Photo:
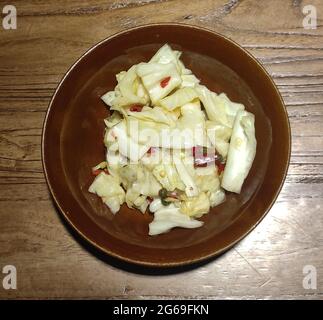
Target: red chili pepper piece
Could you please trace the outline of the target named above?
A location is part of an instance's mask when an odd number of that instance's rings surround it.
[[[103,170],[98,169],[96,170],[95,170],[91,173],[95,176],[99,175],[102,171]]]
[[[135,104],[131,105],[129,110],[133,112],[141,112],[143,107],[142,105],[138,104]]]
[[[221,163],[218,163],[216,164],[218,169],[218,173],[220,174],[224,171],[225,167],[225,163],[219,162]]]
[[[196,152],[196,148],[195,145],[192,149],[192,153],[194,158],[195,158]]]
[[[162,80],[161,79],[160,86],[163,88],[165,88],[168,84],[171,78],[169,75],[168,77],[167,77]]]
[[[152,197],[148,196],[147,199],[150,204],[154,199]]]
[[[97,170],[93,170],[92,173],[94,176],[98,176],[99,174],[103,172],[107,174],[109,174],[108,169],[95,169]]]

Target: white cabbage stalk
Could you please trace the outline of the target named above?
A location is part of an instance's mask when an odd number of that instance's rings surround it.
[[[155,199],[150,203],[149,208],[150,212],[154,213],[164,207],[162,203],[160,198],[157,198]]]
[[[161,106],[168,110],[172,111],[173,110],[178,107],[180,107],[190,102],[198,97],[197,92],[192,88],[186,87],[188,88],[183,88],[176,91],[171,95],[164,98],[159,102]]]
[[[149,235],[156,235],[168,232],[170,230],[175,227],[190,228],[197,228],[203,225],[202,221],[195,220],[184,214],[180,212],[180,209],[171,204],[171,205],[167,206],[155,211],[153,221],[149,225]]]
[[[231,137],[227,161],[223,175],[222,182],[222,187],[228,191],[240,193],[244,181],[248,174],[253,162],[255,156],[256,150],[255,125],[254,127],[255,118],[253,114],[246,111],[239,111],[236,116]]]
[[[200,100],[201,100],[206,111],[208,117],[210,121],[215,121],[221,124],[232,128],[235,117],[238,111],[244,110],[244,105],[236,103],[231,102],[227,96],[223,93],[219,95],[211,91],[206,87],[198,84],[195,88],[199,95]]]
[[[119,183],[118,179],[102,172],[95,178],[93,182],[89,188],[89,192],[94,193],[101,197],[104,203],[107,204],[111,211],[114,215],[120,209],[120,205],[125,201],[125,193]]]
[[[182,81],[174,63],[160,64],[162,63],[142,63],[137,66],[137,73],[139,77],[141,77],[143,84],[145,88],[148,92],[151,100],[154,105],[161,99],[168,95],[169,93],[180,85]],[[161,82],[170,76],[170,79],[167,84],[163,87],[161,86]]]
[[[200,101],[188,103],[181,107],[181,111],[182,117],[178,120],[177,124],[177,128],[182,131],[187,132],[185,135],[187,140],[188,138],[194,146],[198,146],[196,145],[203,146],[205,143],[205,118],[200,106]]]
[[[127,130],[124,120],[112,128],[113,132],[117,140],[119,148],[119,152],[124,156],[128,158],[132,161],[136,162],[149,150],[150,146],[145,145],[141,145],[135,142],[132,138],[127,135]]]
[[[179,157],[174,157],[174,160],[175,166],[180,177],[185,186],[185,192],[188,197],[190,197],[197,196],[199,192],[198,188],[189,172],[188,171],[182,161]]]
[[[192,177],[193,177],[195,181],[196,176],[195,178],[196,171],[194,166],[195,160],[193,155],[192,154],[192,150],[185,150],[180,153],[181,157],[180,155],[181,160],[187,171],[190,175]],[[174,156],[172,157],[177,157],[177,153],[176,152],[174,153],[173,151]]]
[[[207,87],[200,85],[199,85],[195,88],[199,95],[199,97],[206,111],[207,115],[210,120],[217,121],[225,125],[229,125],[229,121],[228,121],[226,113],[225,108],[222,104],[218,104],[217,101],[217,97],[216,93],[210,91]]]
[[[206,121],[206,125],[207,135],[212,144],[221,155],[226,159],[229,148],[229,141],[232,133],[232,129],[229,127],[225,125],[219,123],[215,121]]]

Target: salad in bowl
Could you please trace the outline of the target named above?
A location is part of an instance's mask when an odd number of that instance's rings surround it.
[[[189,228],[198,228],[204,223],[197,219],[210,211],[210,207],[215,207],[225,201],[226,192],[240,193],[245,179],[250,171],[256,153],[255,116],[246,110],[243,104],[231,101],[225,93],[218,94],[208,89],[181,61],[181,52],[172,49],[169,45],[165,43],[149,61],[134,65],[126,71],[122,71],[116,75],[117,84],[115,88],[102,96],[110,111],[110,116],[104,120],[106,127],[104,137],[104,142],[106,149],[106,159],[91,169],[95,177],[88,191],[97,194],[108,207],[113,214],[117,213],[123,203],[143,214],[148,212],[153,215],[153,220],[149,225],[149,235],[153,236],[167,232],[176,227]]]

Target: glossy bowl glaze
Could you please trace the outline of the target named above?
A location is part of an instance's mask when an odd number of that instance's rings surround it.
[[[47,181],[54,200],[65,218],[77,232],[93,245],[108,254],[126,261],[142,265],[164,267],[189,264],[213,257],[228,249],[250,232],[271,208],[282,186],[289,164],[291,140],[288,117],[281,96],[269,75],[256,59],[234,42],[217,33],[198,27],[174,23],[147,25],[128,30],[109,37],[86,52],[69,70],[59,85],[50,103],[44,124],[42,146],[43,165]],[[200,229],[174,229],[168,233],[152,237],[148,235],[148,224],[152,219],[152,215],[129,209],[125,204],[115,217],[98,197],[86,191],[93,180],[90,169],[104,159],[105,153],[103,142],[104,125],[103,120],[110,113],[99,97],[116,85],[115,74],[139,62],[146,61],[165,43],[183,52],[182,59],[187,67],[191,69],[204,84],[214,91],[227,93],[231,100],[243,103],[247,109],[255,114],[256,123],[257,153],[251,170],[239,195],[228,193],[226,202],[214,208],[206,215],[201,218],[205,223]]]

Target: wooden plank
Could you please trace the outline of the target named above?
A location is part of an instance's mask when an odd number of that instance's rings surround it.
[[[59,6],[55,0],[15,1],[18,13],[18,30],[4,31],[0,26],[0,261],[0,268],[7,264],[15,264],[18,271],[18,291],[5,291],[0,287],[0,298],[189,298],[212,299],[224,298],[243,299],[258,298],[323,299],[323,263],[322,259],[323,221],[321,217],[323,202],[323,32],[322,24],[323,2],[319,0],[303,1],[205,0],[201,1],[185,0],[127,0],[119,1],[105,0],[69,1]],[[147,270],[133,267],[124,269],[124,265],[92,252],[73,236],[61,219],[53,204],[42,172],[40,143],[43,120],[51,97],[58,83],[73,62],[85,51],[99,41],[116,32],[145,23],[164,21],[181,22],[203,26],[224,34],[242,45],[261,61],[278,86],[287,107],[292,129],[292,158],[286,182],[275,205],[256,229],[233,249],[210,263],[178,274],[164,273],[148,274]],[[318,29],[306,31],[302,26],[302,7],[307,4],[315,5],[318,13]],[[305,290],[302,285],[302,268],[308,264],[316,266],[318,277],[317,290]]]

